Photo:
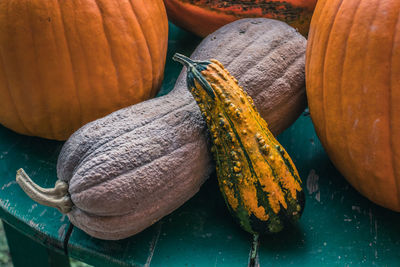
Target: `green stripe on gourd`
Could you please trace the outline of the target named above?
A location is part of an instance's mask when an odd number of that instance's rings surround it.
[[[187,66],[187,84],[198,105],[210,131],[213,144],[212,150],[216,163],[219,186],[230,211],[244,229],[253,234],[279,232],[288,221],[295,221],[300,218],[304,205],[304,194],[301,187],[301,182],[295,166],[285,151],[269,130],[267,124],[257,112],[252,100],[242,89],[235,78],[216,60],[204,61],[195,61],[177,53],[173,59]]]

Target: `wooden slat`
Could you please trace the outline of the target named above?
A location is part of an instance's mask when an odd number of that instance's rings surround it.
[[[7,224],[8,223],[3,223],[4,230],[6,235],[10,253],[12,260],[13,266],[16,267],[37,266],[44,267],[70,267],[69,258],[64,254],[57,252],[51,248],[47,248],[26,236]]]
[[[400,223],[400,214],[382,208],[372,203],[354,190],[332,164],[318,140],[309,116],[301,116],[296,122],[278,138],[294,161],[304,182],[303,186],[307,196],[304,213],[298,225],[291,229],[275,236],[261,238],[259,259],[261,264],[287,266],[348,266],[362,264],[366,266],[390,266],[400,261],[400,232],[398,231]]]
[[[0,218],[17,229],[25,235],[48,247],[55,249],[64,254],[64,246],[63,241],[70,224],[68,218],[60,213],[55,209],[42,206],[36,203],[27,196],[19,187],[15,180],[16,170],[21,167],[26,170],[35,182],[42,186],[47,187],[53,186],[56,180],[55,166],[58,154],[62,144],[63,143],[19,135],[1,126],[0,127]]]

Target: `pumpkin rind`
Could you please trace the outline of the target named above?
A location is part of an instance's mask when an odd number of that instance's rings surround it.
[[[400,63],[400,25],[399,20],[400,2],[393,0],[378,1],[320,0],[317,5],[310,29],[306,68],[307,92],[310,113],[318,135],[331,160],[348,181],[361,193],[375,203],[396,211],[400,211],[400,120]]]
[[[0,106],[0,123],[5,126],[19,133],[53,139],[64,140],[85,123],[106,115],[121,108],[137,103],[154,96],[160,87],[162,81],[166,54],[168,34],[168,24],[164,6],[162,0],[147,1],[143,0],[134,1],[128,0],[117,1],[101,0],[95,1],[91,0],[77,1],[30,0],[12,1],[7,0],[0,3],[0,48],[1,52],[0,71],[0,98],[3,102]]]
[[[210,1],[204,0],[164,0],[169,19],[177,25],[200,36],[206,36],[226,24],[242,18],[262,17],[281,20],[284,21],[296,29],[306,37],[311,19],[317,0],[286,0],[288,1],[274,0],[239,1],[225,0]]]

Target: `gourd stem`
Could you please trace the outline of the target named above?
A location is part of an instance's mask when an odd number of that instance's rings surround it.
[[[178,62],[182,64],[187,67],[195,65],[195,63],[189,58],[181,54],[177,53],[175,53],[172,58],[173,60]]]
[[[209,61],[193,60],[188,57],[185,56],[179,53],[175,53],[172,58],[173,60],[178,62],[182,64],[187,67],[195,67],[196,65],[200,65],[202,64],[207,65],[212,63]]]
[[[254,267],[256,262],[257,252],[258,254],[259,238],[259,234],[253,234],[253,240],[250,254],[250,258],[248,267]]]
[[[209,82],[205,79],[201,73],[201,71],[205,70],[207,66],[212,63],[209,61],[195,61],[181,54],[177,53],[175,53],[172,59],[182,64],[187,67],[187,73],[188,77],[193,74],[194,79],[198,81],[200,84],[203,90],[204,89],[213,100],[215,97],[214,91],[212,87]],[[191,87],[195,87],[193,86],[189,86],[190,80],[191,79],[187,78],[188,85],[188,89],[191,90]]]
[[[17,171],[16,180],[19,185],[26,194],[35,201],[43,205],[53,207],[58,209],[61,213],[65,214],[71,211],[73,204],[69,196],[68,191],[68,185],[66,182],[59,180],[56,183],[54,188],[43,188],[38,185],[32,181],[30,177],[26,173],[22,168]]]

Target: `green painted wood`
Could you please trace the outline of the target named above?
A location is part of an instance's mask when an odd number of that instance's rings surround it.
[[[35,241],[26,236],[6,223],[3,224],[6,235],[13,264],[14,267],[38,266],[43,267],[70,267],[69,258],[65,255],[48,248],[47,248]]]
[[[214,173],[210,178],[202,187],[199,193],[183,206],[161,221],[161,227],[160,236],[154,251],[151,263],[152,266],[246,266],[248,262],[252,238],[248,233],[243,231],[233,220],[226,207],[218,186],[216,177]]]
[[[1,126],[0,127],[0,218],[9,224],[18,229],[27,236],[48,247],[64,252],[64,239],[70,224],[66,216],[61,214],[55,209],[42,206],[31,200],[26,195],[19,187],[15,180],[16,170],[23,167],[39,185],[47,187],[53,186],[56,180],[55,171],[55,166],[58,154],[61,147],[62,143],[33,137],[29,137],[17,134]]]
[[[258,261],[263,266],[342,266],[363,264],[369,266],[397,266],[400,262],[400,214],[378,207],[357,193],[334,168],[318,140],[309,116],[301,116],[294,125],[282,134],[278,138],[292,157],[304,182],[304,188],[307,196],[304,214],[300,222],[280,234],[260,237]],[[70,256],[96,266],[245,266],[248,260],[251,243],[251,237],[236,225],[227,211],[217,185],[215,177],[211,177],[203,186],[198,194],[177,210],[143,232],[124,240],[116,241],[106,241],[92,238],[74,227],[67,247]],[[36,182],[44,186],[52,186],[55,180],[55,163],[62,143],[27,137],[18,135],[4,128],[0,129],[0,216],[27,235],[49,246],[62,247],[62,241],[68,226],[68,220],[59,214],[57,210],[34,205],[15,184],[14,180],[16,168],[24,167]],[[167,94],[172,88],[181,69],[178,63],[172,62],[171,57],[174,52],[189,54],[200,40],[192,35],[170,25],[170,37],[164,84],[159,95]]]
[[[362,264],[366,266],[400,266],[400,213],[391,212],[374,204],[359,194],[340,174],[332,164],[318,139],[309,116],[301,116],[294,125],[280,135],[278,139],[292,157],[304,182],[304,188],[307,195],[305,210],[300,223],[294,228],[275,236],[261,238],[260,252],[259,256],[260,262],[267,265],[318,266],[346,266]]]
[[[70,257],[77,259],[91,265],[98,267],[131,266],[145,266],[151,259],[151,255],[156,242],[158,229],[157,224],[132,237],[123,240],[113,241],[107,241],[94,238],[89,236],[78,228],[74,228],[68,244],[68,253]]]

